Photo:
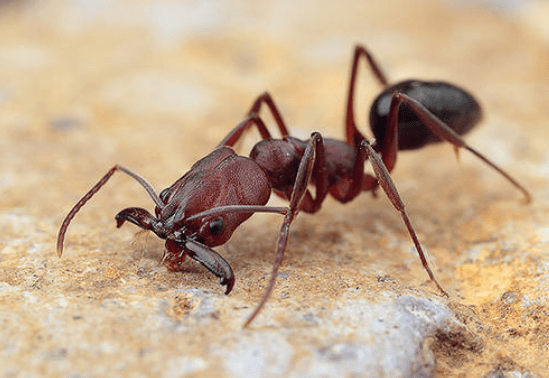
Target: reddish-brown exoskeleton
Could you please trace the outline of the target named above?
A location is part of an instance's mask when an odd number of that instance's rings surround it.
[[[116,214],[117,228],[127,221],[166,239],[164,261],[170,270],[181,270],[181,266],[187,255],[196,260],[221,279],[221,284],[226,286],[226,295],[232,290],[235,279],[229,263],[211,248],[227,242],[238,226],[256,212],[270,212],[284,215],[276,249],[275,260],[269,284],[260,302],[246,322],[245,327],[258,315],[272,291],[287,244],[290,226],[299,211],[313,213],[319,210],[328,193],[344,204],[364,192],[381,187],[401,215],[429,277],[443,294],[447,295],[434,276],[389,173],[395,165],[398,150],[419,148],[427,144],[444,140],[453,144],[456,149],[464,148],[470,151],[499,172],[530,199],[528,192],[510,176],[465,143],[460,136],[475,126],[480,118],[480,107],[474,98],[462,89],[448,83],[436,82],[406,81],[390,86],[381,70],[367,50],[357,45],[354,56],[349,89],[346,122],[346,141],[324,138],[316,131],[305,141],[291,137],[279,111],[268,93],[261,95],[254,103],[246,119],[230,132],[214,151],[193,165],[191,169],[171,186],[158,194],[143,177],[117,164],[74,206],[65,219],[60,229],[57,242],[58,255],[62,254],[64,237],[70,222],[83,205],[119,170],[131,176],[144,187],[156,205],[154,216],[142,208],[128,207]],[[358,63],[361,57],[365,57],[377,79],[385,88],[373,104],[370,116],[371,125],[376,141],[371,145],[357,129],[354,121],[353,100]],[[250,127],[255,125],[263,139],[253,147],[249,157],[239,156],[231,148]],[[274,139],[258,114],[262,104],[266,104],[275,118],[282,139]],[[274,207],[266,206],[272,191],[289,201],[288,207]],[[365,173],[364,166],[366,159],[372,164],[375,176]],[[315,186],[314,197],[309,188],[309,184]]]

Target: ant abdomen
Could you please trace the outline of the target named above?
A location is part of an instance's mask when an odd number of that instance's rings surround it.
[[[481,109],[479,104],[473,96],[460,87],[442,81],[430,82],[415,80],[407,80],[388,87],[375,99],[370,111],[370,126],[380,149],[385,138],[385,132],[387,128],[389,110],[392,99],[394,93],[402,93],[416,100],[458,134],[463,135],[473,128],[481,119]],[[441,139],[434,135],[414,113],[406,103],[401,103],[398,118],[398,150],[411,150],[420,148],[428,144],[440,142]]]

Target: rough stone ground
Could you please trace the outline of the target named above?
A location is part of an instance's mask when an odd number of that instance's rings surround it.
[[[238,3],[207,1],[169,2],[129,1],[100,2],[68,1],[0,1],[0,377],[148,377],[273,377],[371,376],[375,377],[549,377],[549,156],[547,152],[549,88],[549,8],[546,2],[372,1],[343,2],[319,1],[312,7],[289,1],[257,1],[248,7]],[[231,262],[238,279],[229,297],[203,267],[191,263],[185,273],[170,273],[159,263],[164,245],[153,236],[139,235],[131,225],[115,230],[113,217],[118,210],[130,206],[153,207],[143,190],[126,177],[115,177],[77,217],[69,230],[64,257],[56,257],[54,242],[62,218],[83,193],[116,162],[127,165],[149,179],[159,191],[169,185],[216,145],[240,120],[257,94],[268,89],[278,102],[295,136],[306,137],[313,129],[333,137],[342,137],[344,103],[353,44],[367,44],[393,81],[414,77],[446,80],[461,84],[477,95],[484,107],[485,121],[467,140],[519,179],[533,194],[534,202],[524,206],[520,193],[465,151],[457,164],[451,147],[438,146],[401,154],[393,176],[440,280],[452,296],[443,299],[427,280],[401,221],[382,194],[376,200],[366,193],[347,206],[328,199],[318,215],[301,214],[292,227],[290,244],[273,297],[249,329],[240,329],[261,295],[269,275],[280,216],[259,214],[237,231],[229,243],[217,249]],[[366,110],[379,88],[369,74],[361,70],[357,114],[364,131]],[[256,139],[253,135],[238,148],[245,153]]]

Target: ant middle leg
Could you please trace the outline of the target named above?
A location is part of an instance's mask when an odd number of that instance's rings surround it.
[[[241,138],[244,132],[253,124],[256,126],[263,140],[267,140],[272,138],[265,124],[261,118],[256,114],[250,114],[240,123],[232,130],[229,133],[218,145],[217,148],[224,146],[228,146],[233,147],[237,141]]]
[[[229,133],[218,145],[218,147],[225,146],[233,146],[243,135],[252,123],[255,124],[263,140],[267,140],[272,138],[270,133],[259,115],[260,110],[263,103],[267,104],[268,107],[275,120],[282,137],[288,136],[289,133],[279,110],[268,92],[263,92],[254,102],[248,113],[246,118]]]
[[[265,103],[268,107],[272,115],[275,120],[280,132],[282,137],[289,136],[289,133],[285,123],[279,110],[271,96],[269,92],[265,92],[256,99],[247,115],[255,114],[259,114],[262,104]]]

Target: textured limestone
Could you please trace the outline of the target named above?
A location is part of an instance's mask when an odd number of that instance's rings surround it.
[[[259,1],[249,8],[230,2],[91,2],[74,0],[53,2],[0,2],[0,352],[0,377],[184,376],[271,377],[367,376],[372,377],[546,377],[549,364],[549,251],[549,160],[546,150],[549,91],[549,35],[545,26],[549,9],[543,2],[525,2],[507,9],[504,2],[437,2],[433,0],[337,3],[325,0],[310,8],[283,1]],[[140,172],[161,191],[216,145],[241,119],[257,95],[268,89],[278,102],[294,135],[306,138],[313,129],[332,137],[342,137],[345,94],[352,48],[357,41],[368,45],[393,81],[413,77],[443,79],[459,83],[477,95],[484,106],[485,122],[466,139],[519,179],[533,193],[534,203],[524,205],[518,192],[464,151],[457,165],[451,147],[442,146],[401,154],[393,175],[421,240],[450,299],[442,298],[427,279],[401,221],[381,192],[376,200],[368,193],[345,206],[328,199],[318,215],[301,214],[292,227],[288,250],[275,291],[264,310],[248,330],[240,328],[257,303],[268,280],[280,216],[257,215],[239,229],[227,245],[217,248],[231,263],[238,279],[232,294],[226,297],[215,279],[199,265],[191,263],[183,274],[168,272],[160,263],[163,246],[153,235],[137,234],[131,225],[116,230],[113,217],[117,210],[130,206],[153,207],[143,190],[126,177],[115,177],[76,218],[69,231],[63,259],[56,257],[54,243],[61,219],[82,194],[116,162]],[[356,107],[360,127],[366,131],[366,108],[380,88],[362,69]],[[238,147],[244,154],[256,140],[253,134]]]

